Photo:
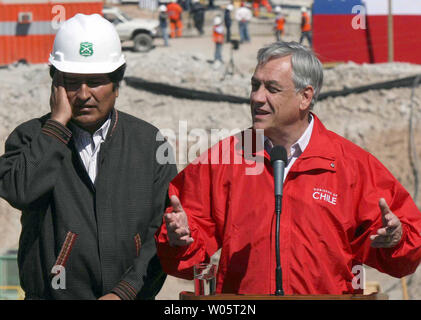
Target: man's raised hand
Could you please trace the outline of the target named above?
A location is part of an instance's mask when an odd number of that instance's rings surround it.
[[[173,210],[171,213],[165,213],[164,217],[166,224],[168,238],[170,246],[187,246],[191,244],[194,240],[191,236],[187,217],[177,196],[173,195],[171,198],[171,203]]]
[[[402,226],[400,221],[398,217],[391,211],[386,202],[382,197],[379,201],[379,206],[381,211],[382,219],[382,228],[378,229],[376,235],[369,236],[372,241],[371,246],[377,248],[390,248],[396,246],[400,242],[402,235]]]

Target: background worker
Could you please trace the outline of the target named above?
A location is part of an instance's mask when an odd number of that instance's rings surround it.
[[[240,42],[242,43],[246,42],[250,42],[250,37],[248,27],[250,22],[252,18],[252,14],[250,9],[248,8],[248,4],[242,1],[241,6],[241,7],[236,10],[235,14],[235,18],[238,22],[239,31],[240,37]]]
[[[224,28],[222,19],[219,15],[214,18],[213,25],[213,41],[215,45],[214,64],[218,62],[223,63],[222,54],[222,48],[224,41]]]
[[[306,7],[302,7],[301,10],[301,34],[299,43],[302,44],[304,39],[305,38],[306,38],[308,42],[310,47],[312,47],[312,39],[311,30],[312,30],[310,18],[308,11]]]
[[[193,279],[193,265],[206,261],[221,248],[215,293],[255,294],[274,294],[276,286],[275,276],[276,256],[274,177],[270,156],[273,146],[283,146],[286,151],[280,231],[280,253],[284,294],[363,294],[363,287],[355,283],[355,270],[364,264],[395,277],[400,277],[413,273],[421,262],[421,213],[406,190],[375,157],[346,139],[326,129],[312,110],[322,87],[323,79],[323,66],[311,50],[295,42],[275,42],[260,49],[257,56],[257,65],[251,80],[250,108],[253,129],[222,140],[189,165],[171,181],[169,191],[172,205],[167,207],[162,226],[156,235],[158,253],[164,270],[169,274],[188,279]]]
[[[56,35],[49,61],[52,80],[50,101],[51,113],[21,124],[11,133],[6,142],[4,155],[0,156],[0,195],[21,212],[22,230],[19,243],[18,262],[20,280],[26,299],[102,299],[106,300],[153,299],[163,284],[165,277],[158,260],[153,236],[161,221],[169,182],[177,172],[175,166],[156,162],[156,151],[163,143],[158,130],[149,123],[117,110],[114,106],[119,93],[119,83],[123,78],[126,66],[119,37],[112,24],[97,14],[89,15],[78,14],[62,24]]]
[[[205,8],[200,2],[200,0],[193,0],[191,6],[190,13],[193,17],[194,24],[196,28],[200,35],[204,35],[203,25],[204,27],[205,15]]]
[[[285,17],[282,12],[281,7],[277,6],[276,6],[274,11],[275,11],[276,16],[275,19],[275,28],[274,26],[275,32],[275,36],[277,41],[281,41],[285,31],[285,23],[286,21]]]
[[[231,31],[232,19],[231,14],[234,8],[234,7],[231,3],[229,4],[228,4],[224,11],[224,22],[226,30],[226,41],[227,43],[231,41]]]
[[[159,8],[159,25],[164,42],[164,46],[169,46],[168,39],[168,34],[167,30],[168,24],[168,20],[167,7],[164,5],[160,5]]]
[[[268,0],[253,0],[253,15],[256,17],[258,17],[260,12],[260,6],[264,6],[269,14],[272,10],[272,8]]]
[[[167,6],[167,11],[168,17],[170,21],[170,36],[171,38],[180,37],[182,36],[183,23],[182,22],[182,14],[183,10],[181,6],[177,3],[177,0],[171,0],[171,1]]]

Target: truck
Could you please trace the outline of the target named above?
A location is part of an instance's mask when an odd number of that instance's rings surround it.
[[[134,19],[128,16],[117,7],[103,7],[103,17],[113,23],[122,42],[129,41],[133,41],[133,50],[137,52],[149,52],[153,47],[153,39],[157,37],[159,24],[158,20],[148,19],[142,19],[138,18]]]

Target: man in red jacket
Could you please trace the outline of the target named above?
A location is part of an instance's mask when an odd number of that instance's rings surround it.
[[[311,50],[294,42],[278,42],[259,49],[257,66],[251,80],[252,89],[250,99],[253,128],[252,133],[257,138],[255,146],[247,147],[246,131],[221,141],[184,169],[172,182],[169,190],[172,206],[167,208],[163,224],[156,234],[157,249],[164,271],[172,275],[188,279],[193,279],[192,266],[206,261],[221,248],[216,293],[261,294],[273,294],[275,290],[275,213],[273,172],[268,154],[274,145],[284,146],[288,154],[288,161],[285,169],[280,234],[280,251],[284,294],[330,294],[363,293],[363,287],[356,279],[359,275],[363,263],[395,277],[400,277],[413,273],[421,261],[421,214],[406,190],[376,158],[351,142],[326,129],[315,114],[311,111],[321,89],[323,80],[322,65]],[[264,136],[259,136],[259,129],[264,129]]]

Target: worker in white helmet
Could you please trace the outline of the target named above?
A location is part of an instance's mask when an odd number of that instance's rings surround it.
[[[240,41],[241,43],[246,42],[250,42],[250,36],[248,28],[248,26],[252,18],[252,13],[250,9],[248,8],[249,4],[246,2],[242,2],[241,7],[236,10],[235,14],[235,18],[238,22],[238,28],[240,36]]]
[[[171,158],[171,152],[156,128],[142,120],[116,110],[114,106],[119,93],[119,83],[123,77],[126,65],[119,37],[113,25],[98,14],[88,15],[78,14],[63,23],[57,33],[49,60],[52,82],[50,103],[51,113],[24,123],[16,128],[7,139],[4,155],[0,157],[0,196],[22,212],[22,230],[19,247],[18,260],[20,280],[26,299],[152,299],[159,291],[165,278],[156,255],[154,233],[161,223],[168,183],[176,173],[175,164],[164,164],[157,160],[158,149],[163,145]]]
[[[310,18],[306,7],[303,6],[301,9],[301,34],[299,43],[302,44],[304,39],[307,39],[309,46],[312,47],[312,32],[311,34],[312,28]]]
[[[223,63],[222,54],[222,48],[224,41],[224,30],[223,21],[221,17],[219,16],[215,16],[213,22],[213,41],[215,44],[214,63],[216,63],[216,65]]]
[[[164,5],[160,5],[159,8],[159,18],[158,16],[159,21],[159,25],[164,42],[164,46],[169,46],[168,39],[168,34],[167,30],[168,24],[168,20],[167,7]]]
[[[275,21],[275,27],[274,25],[275,32],[275,36],[277,41],[281,41],[283,36],[285,32],[285,27],[286,19],[284,14],[283,14],[280,6],[276,6],[274,10],[276,14]]]

